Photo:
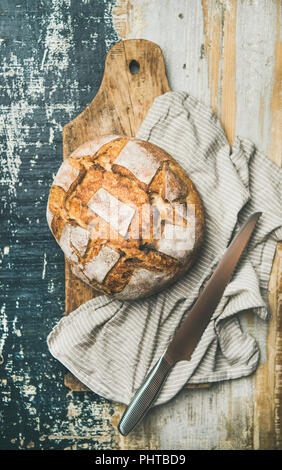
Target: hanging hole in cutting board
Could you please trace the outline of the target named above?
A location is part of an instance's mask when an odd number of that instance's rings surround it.
[[[135,60],[131,60],[131,62],[129,64],[129,69],[132,75],[134,75],[138,73],[140,69],[140,63]]]

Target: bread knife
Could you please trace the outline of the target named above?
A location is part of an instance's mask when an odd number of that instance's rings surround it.
[[[124,436],[130,433],[135,427],[144,417],[157,398],[168,375],[172,368],[177,362],[185,360],[189,361],[216,308],[250,238],[253,232],[257,222],[262,213],[257,211],[249,217],[228,247],[224,255],[197,300],[192,307],[164,353],[151,370],[134,396],[131,402],[125,411],[119,423],[118,428],[119,432]]]

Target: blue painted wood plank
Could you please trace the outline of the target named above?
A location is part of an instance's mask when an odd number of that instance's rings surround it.
[[[64,313],[64,258],[46,223],[45,212],[49,188],[62,159],[62,127],[84,109],[96,94],[102,78],[106,51],[117,39],[111,23],[111,9],[114,1],[28,0],[2,0],[0,4],[0,47],[1,57],[0,80],[0,148],[1,157],[0,190],[1,198],[0,229],[0,354],[1,399],[0,412],[0,449],[23,449],[106,448],[112,447],[112,427],[102,416],[103,409],[109,417],[113,411],[110,403],[92,393],[71,393],[63,386],[64,367],[49,354],[46,343],[47,334]]]

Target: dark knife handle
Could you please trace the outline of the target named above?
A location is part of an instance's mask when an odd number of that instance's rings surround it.
[[[162,387],[173,364],[169,363],[163,355],[148,374],[143,383],[134,396],[131,402],[125,411],[119,423],[118,428],[120,433],[125,436],[132,430],[145,415],[157,398]]]

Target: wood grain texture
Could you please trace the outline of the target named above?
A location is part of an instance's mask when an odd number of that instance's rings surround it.
[[[101,84],[106,53],[119,39],[146,39],[157,43],[163,52],[169,84],[172,90],[186,90],[207,105],[211,105],[222,119],[222,105],[225,109],[225,127],[231,138],[234,133],[251,140],[274,161],[281,165],[281,4],[280,0],[201,0],[92,0],[72,2],[68,0],[51,0],[47,2],[10,0],[0,4],[1,85],[0,89],[1,185],[2,194],[0,259],[1,265],[0,349],[1,431],[0,449],[225,449],[282,448],[281,429],[281,309],[276,286],[281,285],[281,247],[277,253],[269,286],[272,316],[269,323],[261,321],[248,311],[241,319],[242,327],[255,337],[259,344],[262,363],[254,376],[217,384],[210,389],[184,390],[168,404],[153,409],[136,432],[126,438],[120,436],[116,428],[123,409],[88,391],[71,391],[62,384],[66,369],[49,355],[45,337],[64,314],[64,259],[47,226],[45,212],[49,188],[62,159],[62,127],[77,116],[93,99]],[[228,102],[223,103],[223,88],[225,99],[232,99],[232,113],[228,117]],[[232,63],[228,63],[228,50],[232,52]],[[233,128],[227,129],[226,122],[232,123]]]
[[[122,37],[133,37],[137,34],[142,37],[156,41],[162,48],[166,57],[168,76],[172,89],[183,89],[188,91],[206,104],[211,106],[220,117],[231,145],[236,134],[253,141],[277,163],[281,166],[281,42],[280,37],[281,9],[278,1],[246,2],[205,0],[198,2],[179,1],[174,12],[170,1],[166,1],[161,11],[155,1],[145,4],[140,1],[129,2],[125,1],[116,2],[114,24]],[[161,433],[160,446],[175,445],[172,435],[175,431],[174,425],[183,430],[179,437],[180,445],[189,448],[273,449],[281,447],[281,306],[278,301],[281,282],[281,250],[278,246],[269,285],[272,317],[268,326],[256,318],[249,311],[242,319],[242,326],[255,336],[261,348],[261,364],[255,376],[215,386],[208,393],[210,402],[220,401],[220,406],[211,411],[217,429],[209,424],[209,402],[205,391],[183,392],[182,396],[183,416],[177,412],[179,406],[175,403],[171,404],[171,412],[175,417],[168,420],[167,434]],[[193,436],[185,428],[185,399],[190,401],[191,413],[188,421],[192,424]],[[164,31],[167,14],[171,19],[169,41]],[[147,425],[152,435],[152,428],[161,432],[153,416]],[[166,414],[160,409],[155,418],[161,420]],[[202,425],[206,428],[204,437],[198,432]],[[161,28],[152,28],[157,20]],[[175,43],[184,45],[176,50]]]
[[[64,313],[64,258],[47,225],[45,214],[49,188],[62,160],[62,127],[79,113],[90,102],[100,86],[107,49],[119,40],[111,24],[110,12],[113,1],[95,0],[95,8],[92,2],[71,2],[67,0],[51,0],[47,2],[10,0],[0,2],[0,48],[1,56],[0,79],[0,147],[1,161],[0,176],[1,196],[0,219],[0,395],[0,449],[31,449],[106,448],[113,447],[111,425],[105,414],[110,416],[113,410],[110,402],[86,392],[73,394],[64,385],[65,368],[49,354],[46,342],[47,335]],[[95,433],[93,429],[93,411],[98,414],[95,418]],[[92,434],[91,439],[83,438]]]
[[[63,155],[66,159],[74,149],[96,135],[114,134],[134,137],[149,110],[155,98],[170,90],[167,79],[162,51],[156,44],[146,40],[126,40],[118,43],[111,48],[107,54],[103,79],[98,92],[94,99],[82,113],[64,127],[63,132]],[[72,274],[69,264],[66,259],[66,285],[65,289],[66,301],[66,315],[78,307],[98,294]],[[68,373],[64,383],[72,390],[87,390],[87,388]],[[131,61],[136,61],[140,67],[138,73],[131,73],[130,68]],[[201,388],[210,386],[202,383]],[[198,385],[190,385],[189,388],[194,388]]]
[[[78,146],[97,135],[114,134],[134,137],[155,98],[169,90],[162,52],[158,46],[146,40],[129,40],[115,44],[107,54],[103,79],[98,92],[94,99],[79,116],[65,126],[63,130],[63,155],[66,159]],[[68,263],[66,261],[66,313],[71,312],[83,303],[95,296],[95,292],[72,274]],[[137,61],[140,65],[139,73],[132,74],[129,67],[132,60]]]
[[[282,449],[282,305],[281,301],[282,287],[282,243],[279,243],[277,247],[274,261],[269,283],[269,302],[272,315],[269,324],[267,339],[267,359],[264,363],[260,365],[256,374],[254,396],[254,449]],[[271,100],[271,140],[269,146],[269,156],[275,163],[281,167],[282,163],[282,120],[281,116],[282,104],[282,46],[280,33],[281,21],[281,7],[280,2],[277,2],[276,29],[276,39],[274,53],[274,75]]]

